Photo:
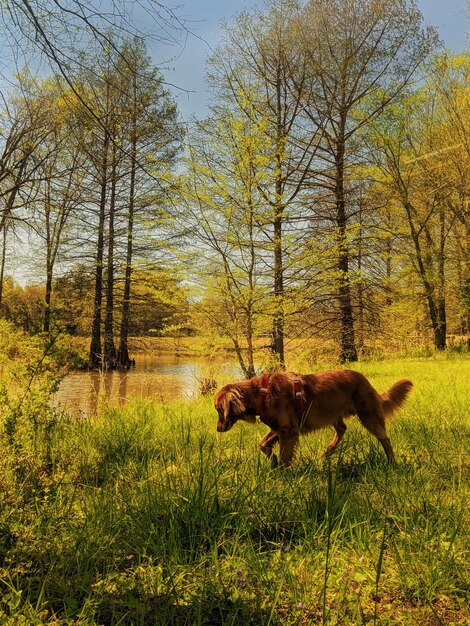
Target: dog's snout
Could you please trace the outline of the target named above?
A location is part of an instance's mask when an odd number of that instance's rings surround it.
[[[221,411],[216,407],[217,412],[218,410],[217,430],[217,432],[223,432],[224,430],[225,425],[224,422],[225,422],[224,417]]]
[[[232,421],[228,419],[224,420],[225,419],[219,419],[217,425],[217,431],[223,433],[221,432],[226,432],[230,429],[233,424],[233,422]]]

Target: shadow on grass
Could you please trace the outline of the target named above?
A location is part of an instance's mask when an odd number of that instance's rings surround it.
[[[277,467],[273,472],[273,477],[280,476],[287,481],[292,481],[309,478],[316,480],[325,480],[330,472],[336,481],[350,480],[359,481],[372,471],[389,471],[391,467],[381,450],[371,447],[365,454],[361,451],[347,449],[343,451],[339,450],[329,458],[322,456],[312,459],[304,457],[287,470]]]
[[[248,534],[252,540],[265,550],[288,549],[305,541],[323,541],[328,527],[338,529],[362,518],[364,501],[367,497],[363,489],[364,484],[368,485],[367,491],[373,491],[377,476],[382,476],[388,481],[389,475],[397,470],[391,467],[381,451],[373,448],[367,451],[354,454],[354,450],[347,450],[345,455],[340,452],[333,458],[327,459],[322,458],[311,461],[304,457],[288,470],[274,469],[270,478],[273,483],[272,498],[279,498],[276,519],[267,519],[262,513],[251,522]],[[368,503],[367,514],[380,522],[383,518],[380,501],[376,504]],[[284,506],[288,498],[292,499],[290,506]],[[282,491],[278,488],[282,483]]]
[[[383,455],[379,454],[372,450],[365,457],[351,461],[343,459],[334,468],[330,469],[335,473],[337,481],[345,481],[360,482],[372,472],[378,471],[382,472],[386,472],[390,471],[391,467]],[[324,473],[328,473],[328,467],[323,468]]]
[[[194,596],[188,599],[182,598],[176,598],[170,594],[156,595],[148,598],[122,594],[112,593],[102,596],[98,602],[92,601],[95,608],[92,618],[94,623],[106,626],[145,626],[168,626],[173,625],[177,626],[199,624],[203,626],[257,625],[270,624],[281,624],[280,618],[257,606],[256,601],[249,603],[239,598],[234,598],[230,592],[218,592],[212,593],[202,591],[201,596]],[[75,615],[71,615],[72,619],[76,617],[77,610]]]

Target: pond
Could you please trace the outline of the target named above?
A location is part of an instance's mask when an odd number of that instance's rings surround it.
[[[156,401],[165,401],[194,398],[200,394],[202,380],[223,372],[241,378],[237,366],[229,363],[209,363],[203,359],[144,353],[136,354],[136,366],[125,372],[117,372],[79,371],[68,374],[63,380],[55,397],[55,403],[74,414],[89,415],[96,413],[98,403],[103,399],[114,405],[122,405],[130,398],[150,398]]]

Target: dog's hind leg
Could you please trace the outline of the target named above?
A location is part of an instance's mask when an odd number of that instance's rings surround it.
[[[373,412],[358,412],[358,416],[362,424],[370,433],[376,437],[382,446],[390,464],[395,465],[396,462],[392,447],[385,428],[385,419],[382,411],[378,410]]]
[[[341,441],[346,431],[346,426],[341,418],[335,426],[334,424],[335,434],[333,438],[327,447],[326,452],[325,450],[324,456],[327,457],[331,455],[335,450]]]
[[[385,437],[383,438],[378,438],[378,439],[382,446],[384,450],[388,460],[391,465],[396,465],[396,461],[389,437]]]

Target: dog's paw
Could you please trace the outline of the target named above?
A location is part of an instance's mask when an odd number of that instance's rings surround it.
[[[271,465],[271,469],[274,469],[278,467],[279,463],[278,458],[276,454],[272,454],[270,459]]]

